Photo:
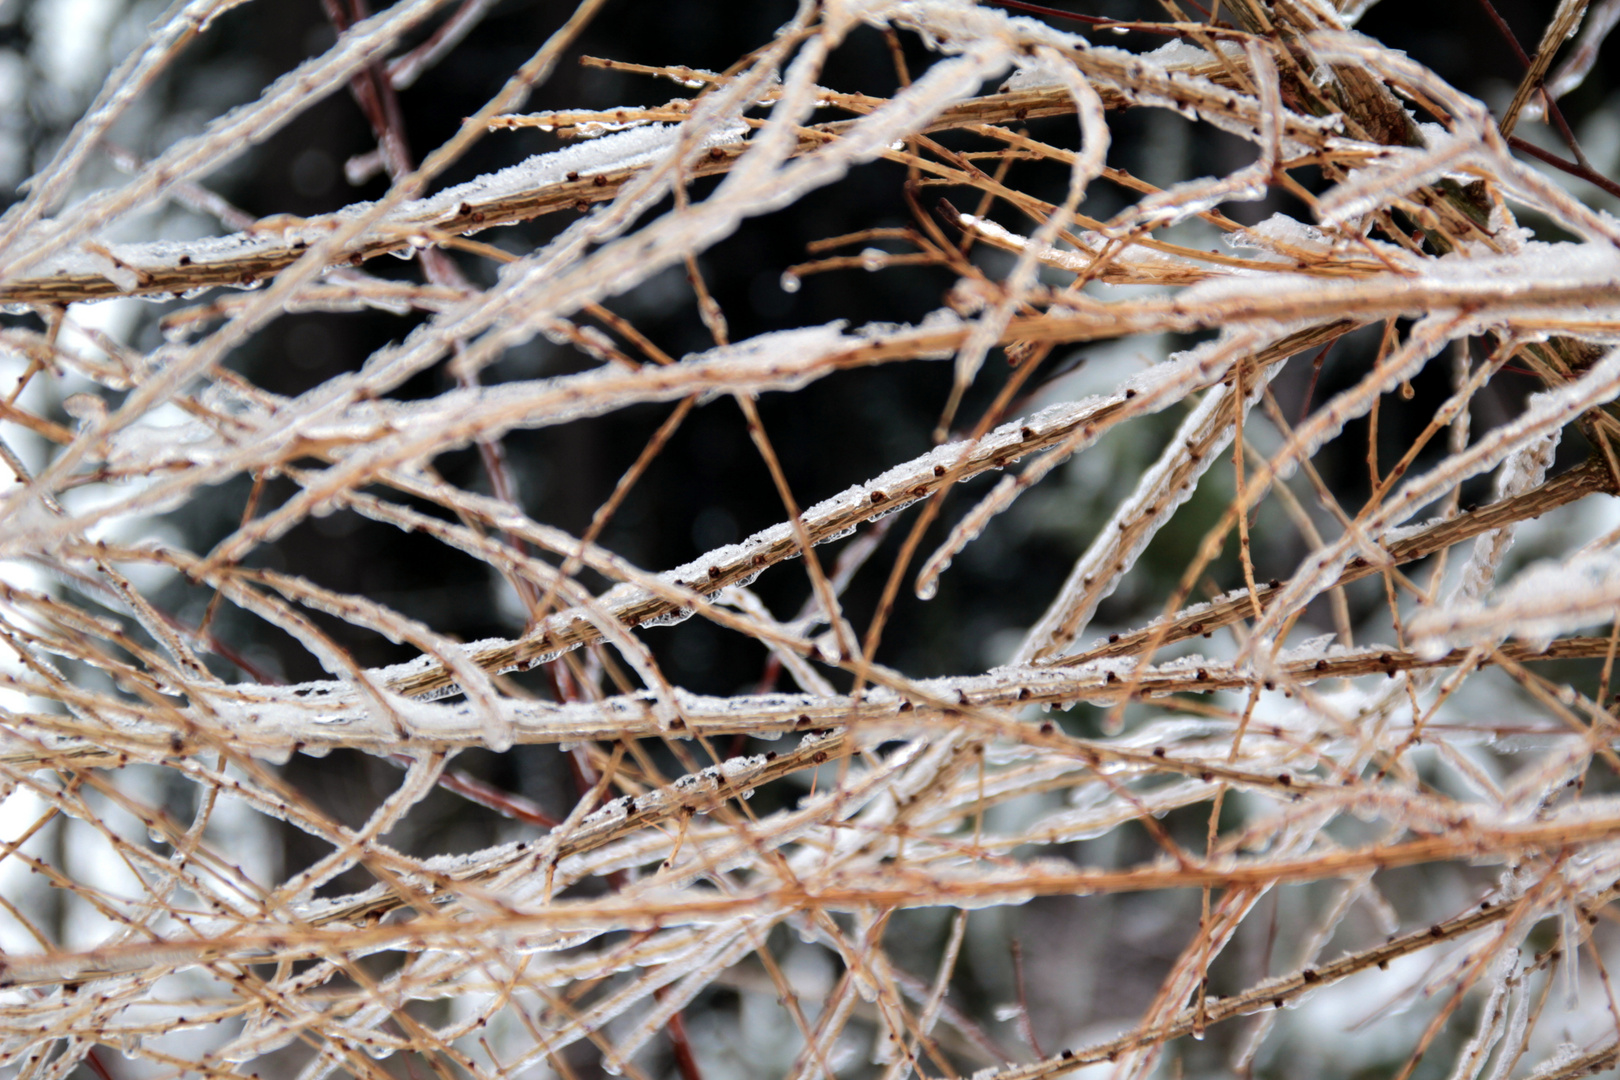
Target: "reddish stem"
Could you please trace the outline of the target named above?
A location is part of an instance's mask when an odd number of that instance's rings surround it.
[[[682,1080],[704,1080],[685,1027],[682,1011],[672,1013],[666,1025],[677,1070]],[[661,999],[668,988],[660,988],[654,995],[656,999]]]
[[[439,786],[514,820],[544,828],[554,828],[560,821],[549,816],[534,802],[522,796],[506,792],[459,770],[440,775]]]
[[[1591,169],[1576,162],[1571,162],[1522,139],[1517,136],[1508,136],[1508,142],[1513,148],[1598,187],[1611,195],[1620,197],[1620,185]]]
[[[1542,90],[1549,118],[1576,157],[1581,166],[1591,167],[1579,145],[1572,130],[1552,96],[1546,93],[1544,84],[1538,84]],[[1500,34],[1507,42],[1526,71],[1530,69],[1533,61],[1525,51],[1511,28],[1497,10],[1491,0],[1478,0]]]
[[[990,0],[998,6],[1026,13],[1102,27],[1131,29],[1145,32],[1179,37],[1184,34],[1181,30],[1153,23],[1131,22],[1065,11],[1021,0]]]
[[[101,1061],[94,1048],[92,1048],[86,1052],[85,1062],[100,1080],[114,1080],[113,1076],[105,1064]]]
[[[1028,1008],[1024,975],[1022,949],[1020,940],[1014,937],[1011,942],[1011,953],[1019,1012],[1018,1019],[1018,1027],[1021,1035],[1039,1060],[1046,1057],[1035,1034]]]

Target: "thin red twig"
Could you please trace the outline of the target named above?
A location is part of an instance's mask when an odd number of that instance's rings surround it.
[[[1517,136],[1509,136],[1508,141],[1513,148],[1598,187],[1610,195],[1620,197],[1620,185],[1595,171],[1576,162],[1568,161]]]
[[[1020,940],[1014,937],[1011,942],[1011,956],[1013,965],[1018,1009],[1018,1027],[1020,1034],[1039,1060],[1046,1056],[1041,1047],[1034,1030],[1028,1007],[1024,974],[1022,949]]]
[[[1581,165],[1590,168],[1590,163],[1586,158],[1573,132],[1555,101],[1542,84],[1543,98],[1546,104],[1547,115]],[[1491,0],[1478,0],[1500,34],[1507,42],[1516,55],[1522,67],[1528,71],[1533,62],[1518,40],[1516,35],[1497,10]]]
[[[1065,11],[1021,0],[990,0],[998,6],[1044,17],[1072,21],[1100,27],[1136,30],[1146,33],[1180,37],[1185,32],[1177,28],[1154,23],[1123,21],[1104,17]]]

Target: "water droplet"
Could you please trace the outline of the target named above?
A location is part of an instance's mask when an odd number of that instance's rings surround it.
[[[688,605],[682,607],[674,608],[662,614],[644,620],[641,625],[647,627],[675,625],[691,617],[694,609]]]
[[[801,286],[801,280],[798,275],[790,271],[786,271],[781,275],[780,282],[780,287],[783,292],[791,294],[798,292]]]
[[[292,749],[289,744],[267,746],[259,750],[258,754],[265,760],[278,765],[287,763],[292,754]]]
[[[886,264],[886,253],[879,249],[873,248],[865,248],[860,255],[862,268],[871,273],[882,269]]]

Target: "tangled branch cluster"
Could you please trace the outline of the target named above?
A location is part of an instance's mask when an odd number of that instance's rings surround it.
[[[1102,1063],[1118,1076],[1273,1065],[1341,983],[1410,1009],[1374,1023],[1400,1076],[1440,1058],[1455,1077],[1574,1076],[1616,1064],[1620,1026],[1599,926],[1620,887],[1609,684],[1620,631],[1616,537],[1570,528],[1553,559],[1523,569],[1506,560],[1518,527],[1564,507],[1601,503],[1620,486],[1620,226],[1516,155],[1510,133],[1587,5],[1564,2],[1505,118],[1351,28],[1359,13],[1327,4],[1225,0],[1218,20],[1156,23],[1170,44],[1136,53],[961,0],[807,2],[777,37],[724,73],[600,62],[681,87],[666,104],[562,113],[520,112],[602,5],[588,0],[454,137],[415,164],[391,127],[387,96],[452,47],[488,3],[467,2],[420,47],[404,49],[445,0],[404,0],[343,30],[335,45],[111,186],[58,206],[112,125],[232,0],[191,0],[157,23],[0,224],[0,299],[19,314],[0,333],[17,378],[0,409],[10,486],[0,492],[4,920],[0,1060],[16,1078],[288,1075],[568,1076],[590,1066],[634,1075],[959,1076],[1031,1080]],[[1117,432],[1150,431],[1160,413],[1178,425],[1000,667],[922,680],[878,661],[886,624],[1035,485]],[[939,310],[914,325],[811,325],[734,342],[694,260],[741,227],[880,160],[904,166],[916,225],[829,243],[903,242],[794,267],[783,288],[814,272],[942,267],[957,280]],[[1013,1049],[957,970],[971,924],[1039,898],[1118,896],[1179,913],[1157,993],[1127,1029],[1041,1048],[1025,1002],[999,1017],[1028,1036]],[[741,409],[783,507],[780,524],[674,569],[643,568],[600,543],[616,509],[691,409]],[[954,365],[940,443],[833,497],[814,502],[791,483],[755,403],[856,368],[942,359]],[[417,534],[487,565],[529,613],[509,637],[465,643],[370,596],[335,592],[254,555],[334,510]],[[197,182],[322,98],[351,84],[377,130],[389,194],[321,217],[244,219]],[[517,430],[587,423],[651,402],[674,411],[582,535],[531,517],[514,497],[499,441]],[[427,312],[412,332],[308,392],[279,397],[231,370],[226,358],[287,312]],[[1110,165],[1111,129],[1128,110],[1171,110],[1249,142],[1252,165],[1160,189]],[[647,640],[688,617],[758,641],[796,690],[707,697],[671,684]],[[1353,425],[1376,424],[1380,403],[1438,364],[1452,390],[1393,461],[1370,455],[1370,494],[1356,506],[1313,463]],[[1020,413],[1019,389],[1054,349],[1172,335],[1190,343],[1096,393]],[[1096,615],[1202,485],[1225,504],[1172,585],[1144,577],[1158,615],[1099,638]],[[451,768],[458,753],[548,743],[569,751],[581,782],[563,821]],[[398,784],[358,828],[335,820],[279,771],[288,758],[345,749],[398,764]],[[605,305],[673,267],[687,269],[714,348],[675,360]],[[389,835],[441,787],[515,818],[507,839],[469,853],[404,851]],[[1271,392],[1277,375],[1366,327],[1380,343],[1372,363],[1292,419]],[[929,54],[888,98],[822,84],[849,35],[876,31]],[[280,685],[211,625],[222,608],[242,611],[298,641],[330,679]],[[565,132],[573,143],[448,189],[435,181],[487,132],[524,125]],[[83,303],[129,295],[170,300],[156,348],[70,333]],[[106,235],[163,200],[190,201],[237,231],[205,241],[112,242]],[[167,525],[238,477],[253,483],[235,528],[190,551]],[[492,363],[542,334],[589,358],[577,374],[486,383]],[[1541,389],[1487,431],[1470,428],[1470,404],[1509,363],[1537,375]],[[1305,555],[1287,576],[1261,579],[1251,553],[1258,522],[1296,530]],[[574,215],[548,244],[515,256],[488,243],[496,226],[562,211]],[[1480,866],[1467,889],[1392,904],[1402,874],[1451,864]],[[329,631],[334,620],[399,644],[411,660],[368,669]],[[287,874],[248,851],[287,829],[305,834],[324,854]],[[807,574],[813,601],[797,616],[773,614],[752,582]],[[164,610],[151,583],[180,579],[214,596],[201,622]],[[1010,185],[1014,161],[1062,167],[1069,180],[1056,203]],[[968,393],[997,349],[1016,365],[992,406],[968,416]],[[1221,210],[1282,192],[1307,211],[1243,227]],[[846,618],[840,597],[858,571],[886,583],[872,620]],[[434,461],[475,446],[488,477],[476,490],[446,481]],[[1347,585],[1380,582],[1386,601],[1353,627]],[[783,1033],[771,1047],[738,1050],[743,1015]],[[492,286],[473,285],[449,253],[501,263]],[[380,253],[413,254],[416,281],[371,272]],[[1226,959],[1271,922],[1260,971]],[[958,482],[1005,472],[967,509],[949,499]],[[407,400],[404,383],[437,369],[455,386]],[[1279,934],[1276,895],[1316,898]],[[931,941],[924,969],[893,944],[909,934]],[[1088,218],[1087,198],[1105,189],[1125,210]],[[975,208],[922,211],[929,186]],[[1495,494],[1465,507],[1463,485],[1493,476]],[[1559,472],[1560,438],[1588,458]],[[549,696],[517,677],[546,666]]]

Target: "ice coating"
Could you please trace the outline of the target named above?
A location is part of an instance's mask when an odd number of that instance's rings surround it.
[[[1110,257],[1107,269],[1126,268],[1143,275],[1151,275],[1175,284],[1177,275],[1209,276],[1209,268],[1183,258],[1134,243],[1127,243],[1121,250],[1116,242],[1095,230],[1071,230],[1071,235],[1084,246],[1078,251],[1046,247],[1037,249],[1037,257],[1043,264],[1076,273],[1086,273],[1095,269],[1098,257],[1106,253]],[[957,219],[963,228],[977,234],[1004,249],[1020,252],[1029,249],[1030,241],[989,219],[961,212]],[[1241,275],[1250,272],[1245,268],[1226,267],[1222,272]]]
[[[1106,835],[1134,816],[1117,804],[1100,807],[1066,808],[1049,812],[1022,832],[1026,836],[1037,837],[1048,843],[1069,843],[1093,839]],[[1141,797],[1143,809],[1155,814],[1161,814],[1208,799],[1208,784],[1196,779],[1185,779]],[[1107,789],[1098,783],[1090,788],[1078,788],[1077,791],[1096,791],[1100,794]]]
[[[890,512],[916,498],[913,484],[935,485],[963,462],[965,452],[974,465],[957,473],[963,479],[1007,455],[1016,455],[1090,414],[1106,402],[1126,400],[1120,395],[1050,406],[1025,422],[1015,421],[993,431],[975,445],[947,444],[807,509],[804,521],[822,541],[879,512]],[[288,689],[261,687],[239,690],[217,702],[218,715],[230,723],[248,725],[263,738],[279,730],[290,742],[298,731],[310,733],[311,725],[345,724],[344,738],[362,738],[381,731],[356,697],[331,683]],[[598,599],[605,611],[619,611],[648,603],[668,589],[694,590],[698,597],[716,592],[714,583],[736,573],[738,581],[757,572],[756,558],[774,560],[792,553],[792,529],[784,522],[725,549],[657,576],[659,591],[622,583]],[[393,703],[400,717],[421,734],[458,741],[466,737],[472,719],[465,706],[435,706],[430,699],[456,693],[452,686]],[[376,676],[381,684],[395,684],[436,671],[436,661],[419,659]],[[525,740],[533,738],[542,713],[529,706],[504,706]],[[486,663],[482,656],[509,650],[513,643],[495,640],[468,647],[465,654],[474,662]],[[607,711],[607,716],[645,715],[646,704],[621,702]],[[564,613],[549,620],[548,627],[583,626],[579,613]],[[1182,365],[1198,371],[1206,350],[1202,346],[1183,357]],[[497,665],[496,670],[533,665],[531,659]],[[667,611],[674,612],[691,605],[679,602]],[[598,730],[594,721],[586,730]]]
[[[690,730],[701,732],[749,731],[757,734],[838,728],[853,716],[860,715],[862,735],[881,740],[939,713],[965,708],[1013,708],[1028,703],[1065,703],[1083,697],[1112,703],[1130,679],[1146,694],[1169,692],[1186,685],[1242,681],[1247,669],[1222,661],[1193,656],[1140,667],[1136,658],[1119,657],[1060,667],[1007,666],[980,675],[911,681],[903,693],[886,686],[870,687],[858,702],[842,695],[768,694],[724,699],[695,694],[675,687],[673,703]],[[296,746],[308,752],[322,743],[390,747],[403,738],[405,745],[479,745],[490,718],[468,703],[390,697],[394,718],[375,717],[364,699],[345,683],[326,682],[283,688],[235,689],[211,703],[213,722],[233,732],[235,738],[263,746]],[[613,731],[655,734],[663,730],[655,716],[656,696],[646,691],[606,698],[596,703],[556,703],[502,699],[497,704],[499,723],[509,726],[516,741],[563,743],[602,737]],[[1310,663],[1319,658],[1378,657],[1374,646],[1347,653],[1323,648],[1315,641],[1276,660],[1308,679]],[[756,768],[759,762],[729,765],[730,770]],[[402,736],[393,729],[393,719],[406,726]]]
[[[679,368],[648,368],[627,372],[616,366],[547,379],[515,381],[492,387],[451,390],[423,402],[355,401],[284,428],[276,415],[257,409],[238,418],[246,425],[258,426],[265,439],[299,437],[317,441],[380,447],[423,432],[472,426],[488,415],[500,414],[508,427],[538,428],[593,416],[635,400],[675,400],[707,385],[753,385],[756,392],[795,390],[823,373],[817,362],[860,346],[859,338],[845,333],[843,321],[764,335],[733,345],[685,358]],[[240,453],[242,432],[227,440],[209,425],[193,419],[153,434],[149,425],[132,425],[105,440],[106,461],[114,465],[135,460],[138,454],[155,454],[167,464],[230,461],[233,446]],[[933,325],[911,331],[925,340],[937,332]],[[162,442],[174,444],[165,456]]]
[[[1484,596],[1494,581],[1497,570],[1513,544],[1517,530],[1515,525],[1508,525],[1476,539],[1458,585],[1448,603],[1476,601]],[[1563,431],[1558,430],[1533,441],[1503,462],[1497,477],[1497,500],[1517,496],[1541,484],[1553,462]]]
[[[133,292],[140,282],[135,270],[177,269],[185,265],[233,262],[250,257],[267,256],[284,248],[283,238],[269,234],[236,233],[220,237],[181,241],[166,240],[125,243],[88,242],[77,248],[60,251],[42,261],[35,269],[38,276],[71,275],[106,275],[123,290]]]
[[[1422,650],[1431,654],[1445,650],[1441,643],[1468,643],[1494,640],[1502,631],[1543,647],[1562,632],[1610,621],[1620,597],[1620,554],[1608,549],[1582,553],[1564,561],[1540,560],[1499,589],[1492,603],[1475,601],[1423,612],[1414,623],[1414,632],[1422,634]]]
[[[1185,419],[1155,465],[1145,473],[1130,497],[1119,505],[1070,574],[1058,596],[1026,636],[1015,657],[1024,663],[1063,649],[1082,632],[1100,603],[1115,591],[1121,579],[1172,516],[1191,497],[1200,478],[1235,435],[1237,409],[1247,413],[1278,369],[1274,366],[1255,376],[1242,402],[1235,402],[1235,392],[1223,386],[1209,390],[1197,408]]]
[[[1446,467],[1407,479],[1368,524],[1378,530],[1404,520],[1433,498],[1438,488],[1495,467],[1523,444],[1562,428],[1583,408],[1613,400],[1620,392],[1620,349],[1611,349],[1575,381],[1534,397],[1521,416],[1497,428],[1465,451],[1454,456]],[[1570,574],[1560,591],[1572,605],[1562,617],[1541,617],[1547,597],[1522,593],[1524,605],[1503,604],[1495,616],[1476,605],[1466,605],[1454,614],[1440,607],[1419,611],[1408,625],[1419,653],[1431,658],[1445,653],[1448,638],[1478,640],[1493,621],[1512,633],[1538,640],[1553,633],[1552,626],[1581,625],[1610,587],[1606,584],[1609,571],[1602,564],[1601,553],[1590,560],[1584,552],[1570,560]],[[1342,539],[1308,561],[1306,570],[1294,576],[1286,591],[1311,589],[1320,592],[1348,559],[1354,538]],[[1567,587],[1580,578],[1598,586],[1596,593]]]
[[[534,155],[518,164],[416,200],[404,202],[373,225],[357,244],[388,238],[530,192],[583,177],[643,168],[659,160],[678,145],[683,130],[677,125],[653,124],[578,142],[555,151]],[[106,277],[126,293],[137,293],[143,273],[272,258],[313,244],[342,223],[366,214],[374,204],[360,201],[326,217],[265,219],[251,230],[214,238],[121,243],[91,239],[58,251],[39,262],[30,273],[43,279],[58,275]],[[695,144],[702,149],[741,143],[748,131],[747,126],[735,122],[711,131]],[[19,242],[26,244],[46,234],[52,223],[40,223]]]
[[[472,205],[496,201],[509,196],[569,180],[569,172],[584,177],[606,172],[640,168],[659,160],[678,144],[682,130],[678,125],[654,124],[578,141],[559,150],[532,156],[519,164],[451,188],[400,208],[399,217],[403,220],[432,219],[451,212],[464,202]],[[696,142],[698,150],[742,142],[749,129],[745,124],[733,123],[712,131]]]
[[[1242,251],[1254,251],[1260,261],[1279,261],[1294,262],[1302,256],[1327,256],[1345,241],[1331,236],[1318,228],[1281,213],[1274,213],[1262,222],[1227,234],[1223,241],[1231,248]],[[1362,250],[1371,250],[1388,262],[1419,270],[1419,261],[1397,245],[1370,237],[1359,239]]]
[[[1470,129],[1454,135],[1441,129],[1428,133],[1427,146],[1420,148],[1390,148],[1384,151],[1379,163],[1356,171],[1351,176],[1322,195],[1317,202],[1317,216],[1325,225],[1337,225],[1366,214],[1381,204],[1391,190],[1408,190],[1433,183],[1449,174],[1458,172],[1481,156],[1480,138]]]

